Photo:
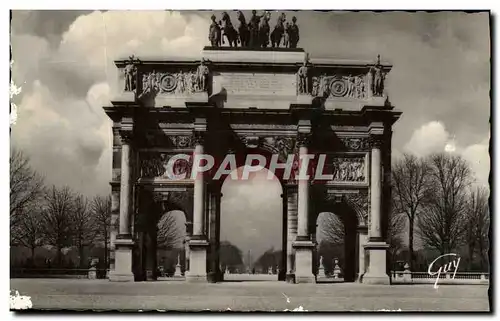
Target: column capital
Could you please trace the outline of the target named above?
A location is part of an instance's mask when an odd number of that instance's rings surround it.
[[[378,134],[376,135],[370,135],[369,141],[372,148],[381,148],[385,140],[383,135]]]
[[[297,145],[297,147],[306,147],[309,145],[311,138],[311,134],[309,133],[303,133],[299,132],[297,135],[297,141],[296,139]]]
[[[133,134],[132,130],[128,130],[120,129],[119,131],[120,139],[122,144],[129,144],[132,142],[133,138]]]
[[[203,145],[205,140],[205,132],[203,131],[193,131],[193,141],[194,145]]]

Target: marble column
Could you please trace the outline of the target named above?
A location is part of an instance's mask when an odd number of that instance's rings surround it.
[[[132,249],[134,244],[130,230],[131,203],[132,191],[132,174],[131,165],[131,137],[122,135],[121,158],[120,198],[119,219],[119,233],[115,241],[115,269],[111,272],[109,277],[110,281],[134,281],[134,275],[132,271]]]
[[[189,242],[190,252],[189,262],[190,264],[189,270],[186,274],[186,281],[191,282],[207,282],[207,251],[208,243],[204,232],[205,198],[205,182],[203,173],[198,173],[194,180],[193,205],[193,234]],[[204,153],[203,138],[203,132],[195,132],[195,144],[194,155],[201,155]]]
[[[289,187],[286,194],[287,200],[287,252],[287,269],[286,280],[291,283],[295,282],[294,263],[294,259],[295,255],[293,246],[292,245],[297,236],[297,204],[298,200],[297,189],[293,187]]]
[[[209,237],[209,267],[208,280],[213,283],[218,282],[220,274],[219,272],[218,241],[218,232],[219,226],[217,217],[220,199],[220,192],[216,186],[212,186],[211,190],[209,193],[208,217],[209,225],[209,229],[208,233]]]
[[[308,229],[309,201],[309,179],[299,178],[297,183],[298,185],[298,218],[297,222],[298,228],[298,234],[295,241],[292,246],[295,250],[295,283],[315,283],[315,278],[312,272],[313,268],[313,249],[314,245],[309,236]],[[304,157],[308,154],[307,142],[309,138],[308,134],[299,133],[298,142],[299,148],[300,164],[301,168],[304,161]]]
[[[109,277],[109,273],[115,269],[115,241],[117,237],[118,233],[117,227],[119,220],[119,209],[120,195],[119,189],[114,188],[113,186],[111,196],[111,212],[110,227],[110,231],[109,262],[109,266],[108,279]]]
[[[358,271],[357,280],[358,282],[362,282],[362,278],[364,274],[366,269],[365,262],[366,253],[365,252],[365,245],[367,242],[368,237],[367,232],[367,228],[365,227],[360,227],[357,232],[358,242]]]
[[[381,148],[383,140],[383,135],[371,136],[372,143],[371,160],[370,197],[371,195],[370,206],[370,219],[369,238],[368,243],[364,246],[368,254],[368,263],[367,270],[362,279],[362,283],[373,284],[390,284],[389,276],[386,273],[386,254],[388,246],[382,236],[381,226],[382,212],[382,185]]]
[[[189,272],[189,261],[190,249],[189,245],[192,234],[192,222],[186,222],[186,227],[185,246],[185,261],[184,274],[185,276],[188,270]]]

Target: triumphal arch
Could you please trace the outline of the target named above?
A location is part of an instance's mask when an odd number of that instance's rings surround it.
[[[346,228],[346,241],[351,245],[349,269],[352,279],[365,283],[389,284],[386,253],[388,246],[385,240],[390,202],[391,149],[392,125],[401,116],[388,101],[384,81],[392,66],[375,58],[371,61],[343,61],[310,57],[305,50],[294,46],[268,48],[264,46],[222,47],[216,31],[211,36],[212,46],[205,47],[198,60],[136,57],[115,61],[122,91],[104,111],[113,120],[112,217],[112,258],[109,277],[110,281],[126,281],[156,279],[156,225],[160,216],[166,211],[180,209],[186,214],[189,237],[189,268],[186,272],[186,281],[204,281],[215,282],[223,280],[218,257],[220,222],[221,185],[227,175],[214,179],[216,167],[192,178],[193,158],[179,159],[173,169],[177,174],[188,173],[181,179],[171,179],[166,173],[166,163],[176,155],[210,154],[218,164],[228,155],[234,155],[239,167],[244,165],[247,154],[263,155],[269,160],[275,157],[284,164],[291,155],[326,155],[323,169],[330,179],[318,180],[313,174],[309,180],[299,180],[293,175],[287,178],[277,173],[283,188],[283,273],[279,277],[295,283],[315,282],[316,261],[313,257],[313,238],[317,215],[322,212],[334,212],[341,217]]]

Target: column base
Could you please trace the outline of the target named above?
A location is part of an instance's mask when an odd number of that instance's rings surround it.
[[[132,271],[132,249],[135,242],[131,239],[116,238],[115,243],[115,269],[109,272],[109,280],[115,282],[132,282],[135,280],[134,275]]]
[[[149,281],[156,281],[157,279],[157,278],[154,271],[150,270],[147,270],[146,273],[146,280]]]
[[[379,284],[390,285],[390,279],[386,272],[386,252],[389,245],[384,242],[375,242],[371,241],[364,245],[364,249],[368,251],[369,258],[368,256],[369,261],[367,271],[361,278],[361,282],[365,284]]]
[[[185,272],[186,281],[195,283],[204,282],[208,282],[207,275],[207,248],[209,244],[206,240],[200,239],[192,239],[189,241],[190,253],[190,260],[189,258],[190,266],[189,271]]]
[[[370,274],[366,273],[363,277],[362,276],[361,283],[366,284],[375,284],[386,285],[390,285],[390,279],[388,275],[387,274],[381,275]]]
[[[316,279],[312,271],[312,252],[314,245],[312,241],[296,241],[291,245],[295,250],[295,283],[315,283]]]
[[[314,275],[312,274],[309,276],[295,276],[295,284],[304,283],[316,283],[316,279]]]
[[[128,273],[120,273],[113,271],[112,270],[109,274],[109,281],[114,282],[133,282],[135,281],[135,277],[133,273],[132,272]]]
[[[295,283],[295,274],[291,273],[287,273],[289,274],[286,274],[286,279],[285,279],[287,283]]]

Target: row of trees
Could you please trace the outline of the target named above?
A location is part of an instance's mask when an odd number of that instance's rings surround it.
[[[410,263],[410,268],[415,270],[427,268],[428,263],[438,256],[447,253],[457,253],[465,257],[467,266],[462,267],[470,270],[474,268],[484,270],[488,265],[488,259],[490,214],[488,202],[489,192],[487,188],[476,185],[474,176],[468,163],[461,156],[448,153],[442,153],[423,157],[406,154],[394,162],[392,170],[392,210],[389,214],[388,222],[387,241],[390,246],[388,252],[393,262],[400,260]],[[331,214],[322,216],[318,226],[323,237],[320,246],[320,255],[326,255],[328,263],[331,255],[341,258],[345,239],[344,225],[337,215]],[[416,240],[418,240],[419,250],[415,251]]]
[[[488,202],[489,192],[485,187],[473,187],[474,177],[468,163],[461,156],[448,153],[442,153],[420,158],[413,155],[406,154],[393,164],[392,175],[393,217],[401,221],[401,216],[406,218],[408,237],[408,262],[412,268],[416,259],[414,254],[415,236],[417,236],[425,248],[440,254],[456,252],[466,253],[469,270],[477,256],[481,270],[488,266],[489,229],[490,215]],[[396,226],[396,230],[402,227]]]
[[[73,191],[68,187],[45,186],[43,177],[36,172],[30,165],[29,160],[21,151],[13,149],[11,153],[10,164],[10,211],[11,245],[25,247],[31,250],[31,264],[35,263],[35,251],[38,247],[49,246],[56,249],[56,266],[62,266],[63,252],[70,248],[75,248],[78,252],[80,267],[87,267],[84,256],[84,249],[101,244],[105,248],[102,260],[105,267],[108,261],[107,250],[109,239],[111,212],[111,197],[96,196],[91,200]]]

